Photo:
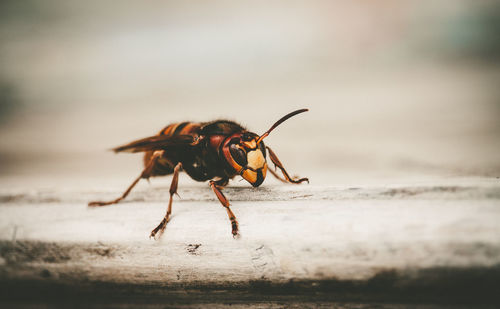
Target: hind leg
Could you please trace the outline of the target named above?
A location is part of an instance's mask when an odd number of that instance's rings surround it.
[[[163,155],[163,151],[155,151],[150,158],[148,163],[146,165],[140,176],[137,177],[133,182],[121,196],[113,200],[109,201],[93,201],[88,203],[88,206],[93,207],[110,205],[115,204],[126,198],[127,196],[139,181],[139,180],[143,178],[147,179],[153,175],[153,169],[155,165],[159,158]]]

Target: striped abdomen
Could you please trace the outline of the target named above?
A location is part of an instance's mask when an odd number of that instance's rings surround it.
[[[200,123],[188,122],[182,122],[180,123],[176,123],[170,124],[163,129],[159,132],[159,135],[167,135],[171,136],[180,135],[185,135],[189,134],[196,133],[198,132],[201,126],[201,124]]]
[[[179,123],[173,123],[168,125],[157,134],[160,135],[165,135],[169,136],[182,135],[188,135],[199,132],[200,127],[200,123],[186,122],[181,122]],[[160,158],[155,165],[152,172],[152,176],[156,176],[167,175],[173,173],[173,168],[177,162],[177,158],[175,158],[175,154],[172,154],[166,153],[166,155]],[[145,167],[150,160],[153,154],[153,151],[147,151],[144,156],[144,163]]]

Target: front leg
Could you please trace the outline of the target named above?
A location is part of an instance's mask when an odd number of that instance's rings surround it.
[[[296,184],[300,184],[300,183],[305,181],[309,182],[308,178],[304,178],[296,179],[291,178],[274,152],[270,148],[266,146],[266,147],[269,152],[270,158],[274,165],[279,168],[282,172],[285,178],[285,181],[288,182]],[[277,174],[272,172],[273,175],[279,179],[283,181]]]
[[[238,223],[234,214],[229,207],[230,205],[229,201],[227,199],[224,195],[215,181],[211,180],[210,185],[223,207],[225,207],[230,221],[231,221],[232,231],[232,233],[233,237],[237,237],[238,233]]]

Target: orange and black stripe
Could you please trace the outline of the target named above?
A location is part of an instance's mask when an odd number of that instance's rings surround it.
[[[160,131],[159,135],[167,135],[171,136],[178,135],[187,135],[196,132],[200,127],[200,123],[188,122],[182,122],[180,123],[174,123],[169,125]]]

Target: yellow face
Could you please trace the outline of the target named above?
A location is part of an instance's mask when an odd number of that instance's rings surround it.
[[[266,149],[263,142],[257,144],[257,136],[247,136],[244,140],[240,140],[234,143],[230,143],[226,149],[230,157],[229,162],[242,177],[255,187],[259,186],[264,181],[267,172],[266,153]]]
[[[259,186],[264,181],[267,170],[267,165],[265,160],[266,154],[266,148],[262,140],[268,136],[274,129],[289,118],[301,113],[308,111],[308,109],[299,109],[284,116],[274,123],[265,133],[260,136],[254,133],[245,131],[240,133],[235,133],[227,138],[222,147],[223,154],[227,162],[232,167],[233,171],[240,175],[251,184],[255,187]]]
[[[264,180],[266,176],[267,170],[267,164],[264,155],[258,147],[257,149],[248,151],[247,154],[247,164],[246,169],[242,172],[242,177],[255,187],[259,186]]]

